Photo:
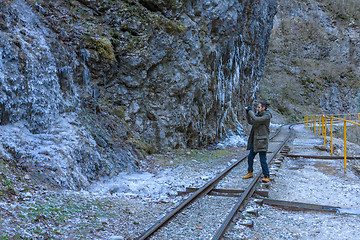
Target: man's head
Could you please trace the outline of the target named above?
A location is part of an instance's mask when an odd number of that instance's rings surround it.
[[[265,102],[262,102],[258,103],[257,107],[257,111],[260,112],[264,111],[268,108],[269,104],[270,103]]]

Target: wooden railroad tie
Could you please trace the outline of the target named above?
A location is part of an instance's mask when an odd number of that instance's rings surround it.
[[[241,189],[213,189],[207,194],[209,195],[218,196],[237,197],[241,196],[241,194],[245,191]],[[200,189],[198,188],[187,187],[185,192],[183,191],[178,191],[178,195],[182,195],[194,192],[195,192]],[[267,190],[256,190],[254,193],[260,196],[264,197],[268,197],[269,191]]]

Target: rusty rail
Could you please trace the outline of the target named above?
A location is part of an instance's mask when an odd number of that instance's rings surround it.
[[[185,200],[172,210],[172,211],[162,218],[147,230],[139,237],[138,236],[137,240],[142,240],[146,239],[152,235],[163,226],[167,223],[184,209],[198,199],[212,191],[221,179],[222,179],[235,167],[240,163],[246,159],[247,159],[248,154],[247,154],[243,156],[239,160],[231,165],[218,175],[214,178],[208,182],[202,187],[200,188],[188,198]],[[272,139],[278,135],[281,127],[276,130],[276,131],[271,137],[270,135],[270,139]]]
[[[141,240],[145,239],[149,237],[169,221],[178,214],[182,210],[189,205],[204,195],[205,195],[213,189],[219,181],[223,178],[235,167],[241,162],[247,158],[247,154],[239,160],[227,168],[213,179],[208,182],[188,198],[181,203],[168,214],[161,219],[151,227],[138,238],[136,239]]]

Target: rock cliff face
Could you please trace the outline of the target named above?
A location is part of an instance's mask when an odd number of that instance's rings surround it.
[[[320,0],[316,1],[312,0],[303,1],[281,0],[278,4],[278,11],[274,21],[274,26],[271,37],[268,57],[264,75],[264,80],[260,89],[260,96],[271,100],[273,108],[277,108],[279,112],[287,116],[292,120],[301,120],[304,114],[335,113],[353,113],[359,111],[360,55],[360,6],[357,0],[334,1]]]
[[[86,187],[91,181],[102,176],[111,176],[126,169],[136,169],[136,159],[147,153],[185,147],[195,147],[208,144],[234,132],[242,133],[243,107],[253,102],[264,64],[273,20],[276,11],[276,0],[221,1],[139,0],[109,1],[82,0],[58,1],[26,0],[9,0],[0,2],[0,52],[1,86],[0,105],[1,123],[3,131],[1,151],[4,158],[27,171],[35,178],[47,181],[54,185],[72,188]]]

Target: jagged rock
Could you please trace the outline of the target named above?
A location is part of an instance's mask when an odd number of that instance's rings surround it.
[[[314,145],[314,148],[321,151],[329,151],[325,146],[321,145]]]
[[[278,0],[278,11],[274,20],[274,27],[271,35],[269,51],[264,77],[259,92],[260,97],[269,99],[273,109],[284,115],[291,121],[301,121],[305,114],[318,114],[355,113],[359,110],[358,95],[360,70],[359,66],[360,62],[360,23],[358,11],[351,3],[336,0],[323,2],[312,0],[300,3],[292,0]],[[343,17],[338,18],[339,7],[335,6],[341,6]]]
[[[216,141],[231,133],[242,133],[243,107],[253,102],[266,57],[273,18],[276,12],[276,0],[244,1],[229,0],[189,1],[152,1],[145,0],[121,1],[95,1],[91,0],[71,1],[61,1],[15,0],[0,4],[1,13],[0,20],[1,80],[0,105],[1,127],[13,127],[18,135],[6,131],[8,139],[1,139],[4,146],[0,149],[4,155],[11,155],[36,179],[48,181],[57,186],[77,189],[85,187],[102,176],[112,176],[127,169],[136,169],[134,162],[144,154],[184,147],[197,147]],[[41,148],[45,142],[47,154],[40,154],[32,149]],[[7,151],[12,144],[18,157]],[[28,143],[23,138],[31,139]]]

